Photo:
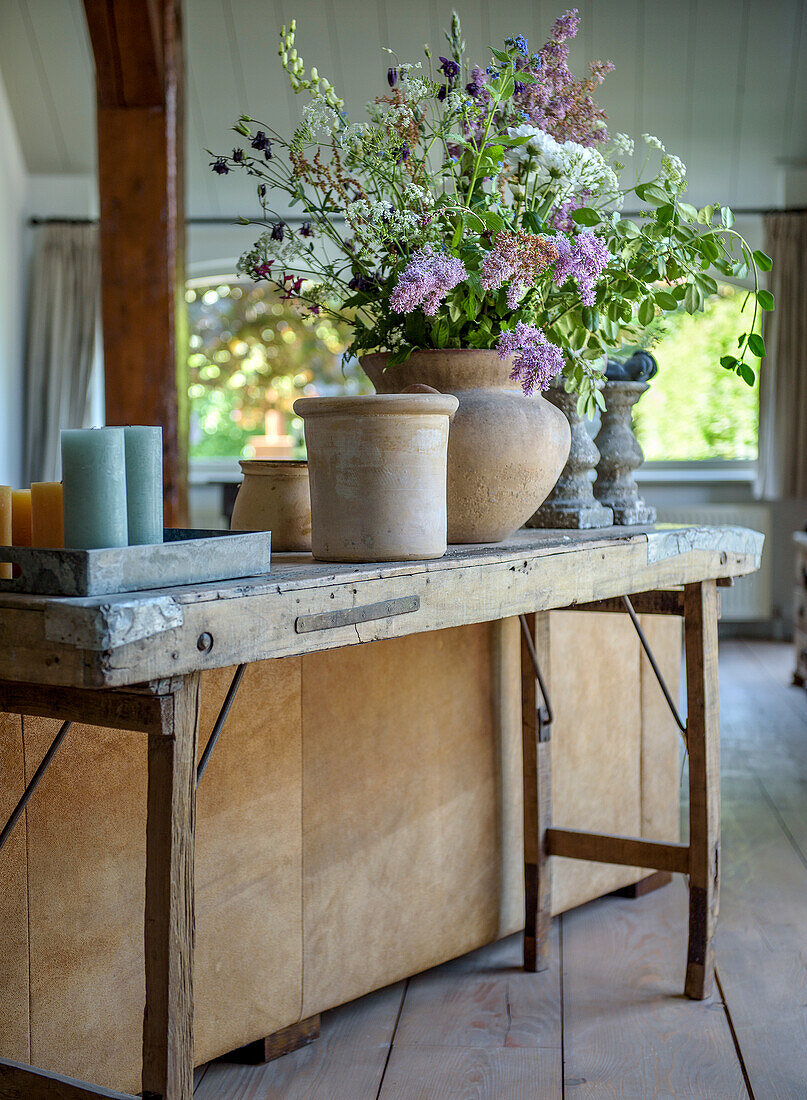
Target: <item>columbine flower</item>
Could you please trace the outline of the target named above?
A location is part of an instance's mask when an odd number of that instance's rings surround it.
[[[624,133],[617,133],[613,139],[613,146],[616,153],[622,156],[630,157],[634,155],[634,151],[635,147],[634,140]]]
[[[229,173],[230,169],[225,158],[223,157],[216,157],[211,163],[212,170],[218,174],[223,175]]]
[[[428,245],[414,253],[407,267],[400,274],[395,288],[390,297],[390,305],[397,313],[410,313],[420,306],[427,315],[434,315],[447,294],[466,277],[467,272],[462,261],[445,253],[437,253]]]
[[[398,70],[392,67],[387,69],[387,77],[388,83],[390,87],[394,87],[398,83],[399,75]]]
[[[244,153],[242,149],[238,148],[234,148],[232,152],[232,160],[236,163],[242,163],[244,159]]]
[[[314,231],[312,226],[310,222],[304,221],[299,228],[299,233],[302,237],[309,238],[314,236]]]
[[[272,142],[267,136],[265,132],[259,130],[253,138],[251,144],[254,149],[264,152],[268,160],[271,156],[271,148]]]
[[[659,138],[651,134],[645,133],[641,135],[644,141],[649,147],[657,149],[662,152],[665,152],[665,147]]]
[[[270,236],[272,240],[283,242],[285,234],[285,224],[281,219],[272,225]]]
[[[558,258],[555,265],[553,280],[556,286],[560,287],[571,277],[577,282],[581,299],[584,304],[590,306],[595,302],[594,289],[611,256],[606,244],[593,233],[583,232],[571,240],[559,235],[555,240],[558,251]]]
[[[437,71],[441,71],[449,81],[453,81],[459,76],[460,68],[458,64],[454,60],[439,56],[440,64]]]
[[[513,329],[502,333],[497,346],[498,355],[501,360],[513,357],[514,363],[510,378],[521,383],[525,394],[530,395],[537,389],[542,391],[548,388],[553,378],[561,372],[564,362],[563,352],[560,347],[550,343],[542,331],[535,326],[519,321]]]

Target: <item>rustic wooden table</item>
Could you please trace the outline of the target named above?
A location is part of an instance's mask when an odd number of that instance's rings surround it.
[[[522,531],[499,545],[455,547],[437,561],[366,565],[325,564],[301,555],[277,555],[270,574],[238,581],[82,599],[3,595],[0,599],[0,710],[143,732],[148,736],[145,938],[146,1000],[143,1039],[142,1096],[164,1100],[191,1100],[193,1084],[193,859],[200,671],[517,615],[521,616],[526,911],[525,967],[537,971],[547,964],[552,854],[688,874],[690,891],[689,943],[685,990],[694,999],[707,996],[713,977],[712,940],[717,913],[720,814],[717,661],[718,585],[758,568],[763,536],[741,528],[653,528],[580,532]],[[556,829],[551,826],[549,747],[551,704],[539,685],[547,660],[547,611],[583,607],[587,610],[656,612],[682,616],[685,633],[690,804],[689,843],[674,844]],[[0,1061],[0,1098],[121,1097],[125,1095],[16,1063]]]

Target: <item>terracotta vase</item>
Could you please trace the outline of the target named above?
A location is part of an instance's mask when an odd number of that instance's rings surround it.
[[[270,530],[272,534],[272,552],[311,552],[311,513],[307,462],[284,459],[268,460],[256,459],[239,462],[245,476],[236,498],[231,523],[231,530]]]
[[[566,462],[570,445],[570,427],[563,413],[538,394],[528,397],[509,376],[511,365],[492,350],[416,350],[405,363],[386,368],[387,354],[370,354],[360,363],[379,393],[395,393],[420,383],[457,397],[460,404],[451,424],[448,449],[447,496],[449,543],[493,543],[501,541],[525,524],[551,491]]]
[[[457,399],[446,394],[419,393],[384,396],[359,396],[297,399],[293,409],[304,421],[310,480],[313,556],[319,560],[348,562],[417,560],[441,557],[446,551],[446,460],[450,418],[457,408]]]

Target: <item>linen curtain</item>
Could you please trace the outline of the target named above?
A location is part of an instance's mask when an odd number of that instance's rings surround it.
[[[766,340],[768,356],[761,366],[760,379],[759,456],[756,495],[768,499],[807,498],[807,212],[769,214],[765,220],[767,251],[774,261],[770,287],[776,298],[775,312],[766,316]]]
[[[59,429],[87,427],[89,412],[99,310],[100,270],[97,226],[55,223],[38,227],[29,296],[25,379],[25,468],[28,481],[57,480],[60,468]]]

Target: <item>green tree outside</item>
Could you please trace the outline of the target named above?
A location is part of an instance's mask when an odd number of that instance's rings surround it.
[[[720,365],[720,356],[736,354],[739,334],[745,330],[741,308],[746,294],[743,290],[724,284],[718,294],[707,300],[704,312],[690,315],[683,311],[666,317],[658,332],[658,343],[651,349],[659,364],[658,373],[634,410],[636,434],[648,460],[757,459],[759,384],[749,387]],[[757,371],[760,363],[748,358]]]

